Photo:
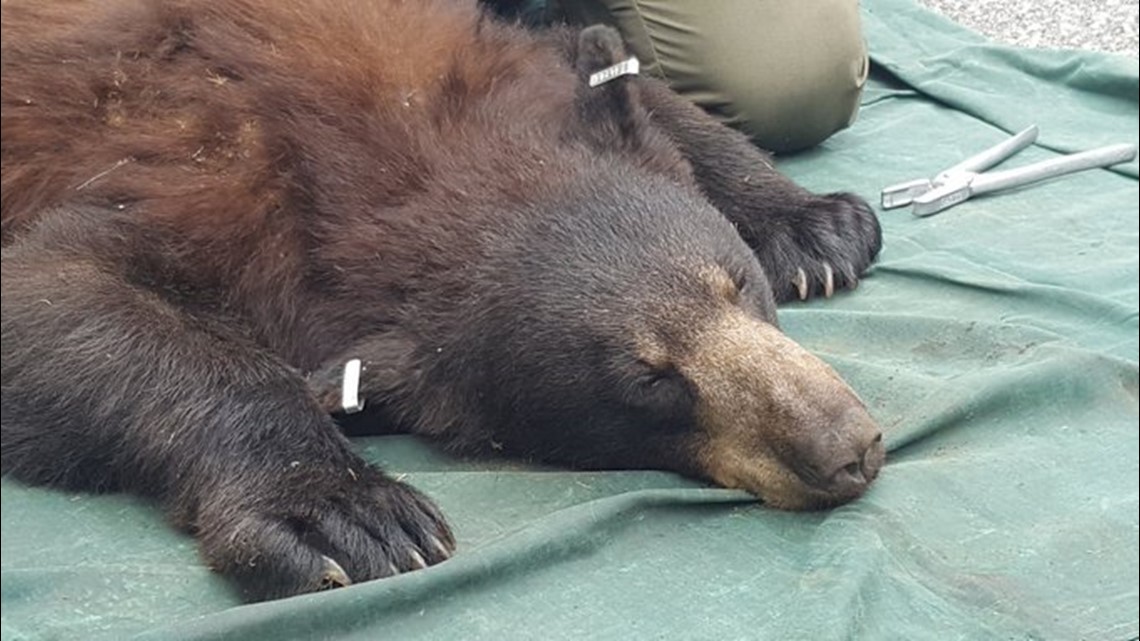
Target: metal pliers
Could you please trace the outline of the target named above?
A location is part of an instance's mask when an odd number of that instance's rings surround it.
[[[914,180],[888,187],[881,192],[881,205],[885,210],[913,204],[913,215],[922,217],[931,215],[963,202],[973,196],[1024,185],[1066,174],[1098,167],[1104,167],[1133,160],[1137,153],[1136,146],[1129,144],[1112,145],[1056,158],[1014,169],[987,173],[978,173],[998,164],[1034,142],[1039,134],[1038,126],[1033,125],[1014,136],[940,173],[935,178]]]

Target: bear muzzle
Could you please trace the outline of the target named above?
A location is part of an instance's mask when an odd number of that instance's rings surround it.
[[[697,467],[704,476],[723,486],[746,489],[775,507],[794,510],[820,509],[845,503],[862,495],[877,476],[886,459],[881,430],[851,388],[828,366],[769,324],[733,310],[721,315],[701,331],[681,369],[697,388]]]

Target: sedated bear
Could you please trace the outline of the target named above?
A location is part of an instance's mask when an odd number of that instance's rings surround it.
[[[779,332],[775,304],[853,286],[878,253],[882,234],[871,208],[851,194],[813,195],[778,174],[765,154],[652,79],[629,74],[594,84],[589,76],[626,58],[619,36],[605,27],[535,33],[493,21],[473,3],[363,0],[11,0],[2,8],[2,455],[3,473],[27,483],[152,496],[176,525],[194,534],[206,561],[251,599],[273,598],[391,575],[443,561],[455,548],[447,523],[428,498],[359,459],[336,423],[343,365],[352,358],[364,364],[358,383],[371,426],[419,434],[460,452],[484,451],[583,468],[661,468],[749,491],[779,509],[817,509],[854,499],[873,481],[885,458],[880,432],[856,395],[831,369]]]

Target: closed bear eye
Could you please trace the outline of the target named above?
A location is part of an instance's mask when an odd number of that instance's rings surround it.
[[[688,384],[683,375],[672,365],[654,365],[639,360],[637,368],[641,371],[632,378],[625,394],[625,401],[632,406],[648,410],[656,414],[671,414],[682,412],[690,405],[691,397]]]
[[[672,365],[666,362],[651,362],[643,358],[638,358],[635,362],[634,368],[637,372],[637,378],[640,383],[647,384],[653,383],[668,376],[675,371]]]
[[[670,375],[669,371],[653,371],[642,374],[638,379],[638,384],[644,387],[651,389],[656,388],[663,384],[667,383]]]

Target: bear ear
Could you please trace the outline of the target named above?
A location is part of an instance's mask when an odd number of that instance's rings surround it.
[[[614,29],[602,24],[584,28],[578,36],[574,58],[574,64],[578,77],[576,100],[577,113],[576,134],[606,149],[637,150],[645,144],[649,129],[649,116],[640,102],[637,88],[631,77],[639,73],[639,61],[626,52],[620,36]]]

